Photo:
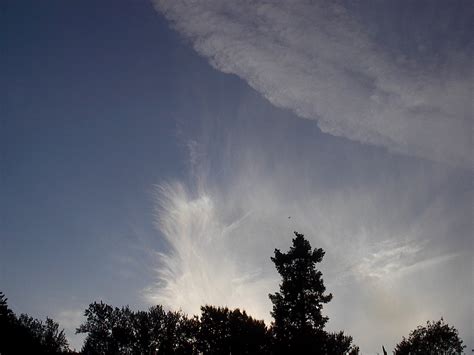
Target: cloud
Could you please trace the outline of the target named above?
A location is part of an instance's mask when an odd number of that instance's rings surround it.
[[[472,280],[470,252],[472,248],[472,176],[471,171],[433,162],[446,162],[464,167],[470,166],[471,109],[469,104],[470,74],[463,45],[449,53],[443,48],[432,48],[433,56],[407,55],[405,48],[385,48],[373,33],[374,27],[366,24],[340,4],[312,1],[270,2],[190,1],[154,1],[155,5],[210,63],[221,72],[236,74],[269,100],[264,100],[252,90],[243,89],[230,78],[216,89],[209,78],[198,75],[189,85],[209,97],[192,108],[192,122],[181,125],[181,135],[189,152],[189,180],[160,184],[157,193],[156,226],[169,248],[160,251],[156,267],[157,281],[147,289],[148,301],[195,314],[204,303],[244,308],[254,316],[270,321],[271,304],[267,296],[278,289],[279,276],[270,260],[275,247],[287,251],[294,230],[304,233],[314,247],[321,247],[327,252],[321,267],[327,288],[335,297],[323,311],[330,317],[329,329],[345,329],[366,352],[379,349],[381,341],[389,347],[418,325],[442,315],[449,316],[467,338],[471,320],[461,311],[472,304],[464,285]],[[422,45],[426,37],[418,30],[412,33]],[[296,115],[313,121],[294,119]],[[321,135],[314,122],[326,133]]]
[[[82,345],[85,338],[85,334],[76,334],[76,330],[85,319],[83,315],[84,311],[81,309],[64,309],[57,314],[54,318],[60,326],[60,328],[64,328],[65,334],[69,344],[71,348],[80,351]]]
[[[156,282],[147,288],[147,301],[194,314],[206,303],[244,308],[252,315],[270,322],[271,304],[267,296],[278,289],[279,277],[270,259],[275,248],[288,250],[294,230],[304,233],[314,247],[322,247],[327,253],[320,265],[328,291],[334,293],[334,299],[323,310],[330,317],[329,330],[343,329],[353,336],[364,352],[374,351],[382,343],[391,346],[420,323],[445,315],[459,328],[463,337],[470,321],[457,310],[470,306],[467,292],[460,285],[470,281],[468,250],[472,250],[470,207],[472,203],[471,176],[465,170],[399,155],[392,155],[381,149],[322,134],[308,121],[294,119],[291,113],[275,108],[251,92],[250,96],[236,95],[241,101],[233,108],[223,112],[211,105],[204,110],[206,114],[199,123],[202,131],[182,125],[184,144],[189,151],[189,180],[162,183],[157,187],[156,227],[169,246],[158,253],[156,264]],[[451,302],[452,296],[457,299],[456,306]]]
[[[174,27],[190,41],[198,53],[207,58],[214,67],[222,72],[236,74],[276,106],[291,109],[300,117],[316,121],[323,132],[361,142],[385,147],[391,151],[472,168],[472,83],[471,44],[456,49],[440,48],[431,55],[428,66],[423,58],[412,55],[402,48],[385,48],[371,34],[371,24],[365,24],[340,2],[306,1],[277,2],[271,1],[232,1],[210,0],[197,1],[179,0],[175,1],[153,0],[155,7],[171,21]],[[423,31],[414,32],[418,49],[434,42],[433,38],[418,38]],[[421,27],[426,22],[441,28],[444,22],[437,18],[419,23]],[[390,17],[402,16],[395,11]],[[415,17],[411,23],[418,23]],[[392,33],[384,33],[387,38]]]
[[[386,240],[374,246],[368,246],[364,256],[358,264],[353,269],[357,277],[370,278],[385,282],[392,282],[394,278],[405,276],[407,273],[431,267],[457,257],[460,254],[448,254],[437,256],[429,256],[423,255],[423,251],[427,244],[427,241],[423,242],[399,242],[392,240]]]
[[[321,266],[328,291],[334,293],[335,298],[323,311],[330,317],[329,330],[344,329],[366,350],[372,349],[383,340],[384,344],[392,345],[411,329],[442,312],[463,325],[461,316],[455,312],[460,304],[467,306],[470,302],[458,289],[453,273],[461,280],[468,280],[468,274],[458,267],[468,261],[458,246],[449,251],[445,243],[459,244],[460,235],[446,241],[445,231],[452,231],[459,222],[455,210],[449,210],[448,199],[439,192],[436,199],[426,201],[424,197],[434,193],[436,186],[423,187],[416,172],[407,173],[406,179],[414,185],[404,191],[400,188],[405,183],[394,178],[384,182],[385,195],[373,184],[361,187],[347,187],[341,190],[314,186],[311,190],[303,177],[296,189],[290,177],[256,171],[249,175],[246,163],[234,170],[238,184],[231,182],[224,187],[200,185],[196,188],[186,188],[181,183],[165,184],[158,187],[156,217],[157,227],[170,246],[167,251],[158,253],[157,282],[146,291],[149,302],[163,304],[173,309],[181,309],[190,314],[197,314],[201,305],[210,304],[244,308],[252,315],[270,322],[271,304],[267,296],[278,289],[279,277],[270,260],[274,247],[286,251],[290,245],[293,230],[303,232],[315,247],[323,247],[327,254]],[[458,306],[447,305],[444,300],[451,293],[458,295]],[[377,331],[367,333],[377,324]]]
[[[158,283],[150,287],[146,292],[148,300],[153,303],[163,304],[173,309],[180,309],[191,314],[198,314],[201,306],[207,304],[227,306],[234,308],[244,308],[252,314],[264,315],[268,309],[260,304],[260,295],[268,289],[267,279],[262,277],[260,267],[248,267],[240,259],[239,251],[230,247],[236,242],[234,233],[246,217],[245,215],[231,221],[225,221],[217,209],[212,197],[202,190],[193,196],[180,183],[158,186],[157,226],[170,245],[170,252],[157,254],[161,263],[157,269]]]

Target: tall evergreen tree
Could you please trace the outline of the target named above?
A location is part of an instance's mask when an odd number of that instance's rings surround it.
[[[328,334],[323,330],[328,318],[322,315],[323,305],[332,299],[332,294],[326,294],[326,289],[323,282],[322,273],[316,269],[316,264],[321,262],[325,253],[321,248],[313,250],[309,242],[305,239],[303,234],[295,233],[295,237],[292,241],[292,246],[286,254],[276,248],[272,259],[282,279],[280,286],[280,291],[269,295],[273,305],[272,315],[274,319],[272,326],[275,353],[315,353],[319,354],[332,353],[343,353],[352,349],[357,352],[356,348],[351,348],[352,337],[344,336],[342,332],[337,334]]]

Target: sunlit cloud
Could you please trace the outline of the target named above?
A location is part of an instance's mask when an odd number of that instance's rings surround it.
[[[240,256],[237,250],[231,248],[232,244],[237,242],[235,232],[244,221],[246,215],[226,223],[217,210],[212,197],[201,190],[194,196],[180,184],[158,186],[157,226],[169,243],[170,249],[168,253],[158,252],[160,264],[157,270],[158,276],[158,284],[148,290],[147,294],[150,301],[166,305],[174,309],[180,309],[191,314],[197,314],[202,305],[209,304],[244,308],[251,312],[262,316],[266,313],[259,303],[259,294],[268,290],[268,280],[262,277],[260,268],[248,268],[239,260]]]
[[[472,69],[470,49],[451,51],[449,56],[432,55],[429,66],[422,61],[408,61],[402,50],[398,56],[378,45],[370,35],[370,31],[339,2],[307,1],[276,2],[272,1],[242,1],[237,4],[233,1],[208,0],[204,1],[168,1],[154,0],[155,8],[165,15],[179,32],[189,39],[197,52],[207,58],[214,67],[222,72],[236,74],[275,105],[293,110],[298,116],[316,121],[323,132],[361,142],[383,146],[392,151],[464,166],[472,167]],[[422,38],[419,47],[423,46]]]
[[[424,199],[423,193],[412,190],[397,194],[397,180],[389,181],[384,196],[367,188],[348,188],[343,191],[318,189],[308,190],[302,199],[306,186],[295,187],[283,176],[274,176],[274,180],[258,173],[247,175],[245,166],[234,172],[244,171],[235,179],[241,183],[229,186],[225,190],[215,187],[193,189],[178,183],[159,185],[157,196],[156,226],[169,244],[169,251],[157,253],[157,282],[149,287],[146,294],[150,303],[158,303],[193,314],[198,314],[200,305],[209,304],[244,308],[252,315],[270,322],[271,305],[267,295],[278,288],[279,277],[270,260],[274,248],[288,249],[293,230],[304,232],[314,247],[323,247],[327,254],[321,265],[328,291],[335,293],[335,298],[327,308],[330,329],[346,329],[364,348],[370,348],[375,339],[365,336],[366,328],[360,328],[359,308],[363,309],[366,326],[391,319],[391,323],[384,325],[385,332],[380,335],[393,334],[393,338],[383,340],[389,345],[406,332],[407,327],[431,317],[439,301],[432,297],[435,285],[428,282],[440,269],[452,270],[451,265],[465,259],[459,252],[442,250],[443,239],[437,241],[436,230],[451,229],[458,222],[450,213],[443,198],[428,202],[417,218],[409,218],[403,209],[411,210]],[[412,283],[423,274],[419,289]],[[406,202],[409,195],[412,201],[400,210],[400,204]],[[414,186],[419,186],[420,182],[412,175]],[[458,300],[467,306],[467,298]],[[287,194],[291,188],[295,195]],[[444,280],[447,285],[452,281]]]

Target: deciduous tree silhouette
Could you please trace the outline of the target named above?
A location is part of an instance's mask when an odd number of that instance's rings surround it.
[[[295,233],[295,237],[292,241],[292,246],[286,254],[275,248],[274,257],[271,258],[282,278],[279,292],[269,295],[273,305],[272,315],[274,319],[272,326],[275,344],[274,351],[280,353],[332,353],[336,354],[348,351],[351,347],[352,338],[343,335],[343,333],[329,334],[323,330],[328,318],[322,315],[323,305],[332,299],[332,294],[325,294],[326,290],[322,277],[322,273],[316,269],[316,264],[321,262],[325,253],[321,248],[313,250],[309,242],[305,239],[303,234]]]
[[[45,322],[33,318],[23,313],[18,317],[9,309],[5,295],[0,292],[0,354],[58,354],[70,352],[64,331],[59,329],[59,325],[48,317]]]
[[[435,322],[428,321],[426,326],[420,326],[411,332],[408,338],[403,337],[403,339],[396,347],[394,351],[394,355],[423,354],[444,354],[448,355],[461,354],[464,348],[463,343],[458,334],[458,331],[452,326],[450,326],[444,322],[443,317],[439,321]]]
[[[86,318],[86,322],[82,324],[77,328],[76,333],[88,333],[81,351],[86,354],[108,354],[118,352],[118,346],[117,342],[114,338],[114,329],[117,323],[113,307],[102,302],[98,303],[94,302],[85,310],[84,315]]]
[[[344,335],[344,332],[340,331],[335,333],[326,333],[323,346],[319,349],[317,353],[320,354],[354,355],[359,354],[359,347],[352,344],[352,340],[353,340],[351,336]]]
[[[255,319],[247,315],[245,311],[242,312],[238,309],[230,310],[226,307],[203,306],[201,309],[201,316],[199,320],[198,345],[198,350],[205,354],[264,354],[269,352],[269,338],[266,326],[263,321]]]
[[[194,318],[190,319],[183,313],[179,311],[172,311],[164,312],[161,306],[156,306],[149,309],[150,318],[154,324],[153,341],[155,348],[156,354],[195,354],[196,334],[198,327],[197,320]]]
[[[198,327],[196,319],[188,319],[183,313],[179,312],[165,311],[162,306],[153,306],[147,312],[143,311],[138,311],[133,314],[133,324],[132,326],[134,337],[131,341],[131,345],[134,354],[195,354],[195,337]]]
[[[197,331],[196,320],[187,318],[183,313],[179,312],[166,311],[160,306],[151,307],[148,312],[139,311],[134,313],[129,307],[115,308],[102,302],[89,304],[89,308],[85,312],[86,320],[75,332],[87,334],[82,351],[85,354],[195,354],[195,335]]]

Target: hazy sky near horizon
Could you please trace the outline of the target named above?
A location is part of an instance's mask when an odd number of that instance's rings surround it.
[[[72,344],[78,348],[81,338],[72,334],[89,302],[98,300],[142,309],[157,303],[193,314],[205,303],[242,308],[269,322],[271,305],[267,295],[277,289],[279,278],[270,260],[274,248],[288,249],[294,230],[304,233],[314,246],[327,251],[321,267],[328,291],[335,297],[325,308],[329,329],[347,331],[365,354],[379,352],[381,343],[390,348],[416,326],[441,317],[457,327],[469,350],[474,346],[473,263],[472,55],[474,47],[470,30],[474,9],[470,2],[302,1],[289,2],[217,1],[56,1],[6,1],[1,14],[3,54],[0,58],[2,83],[1,154],[1,206],[0,284],[15,312],[56,319],[65,327]]]

